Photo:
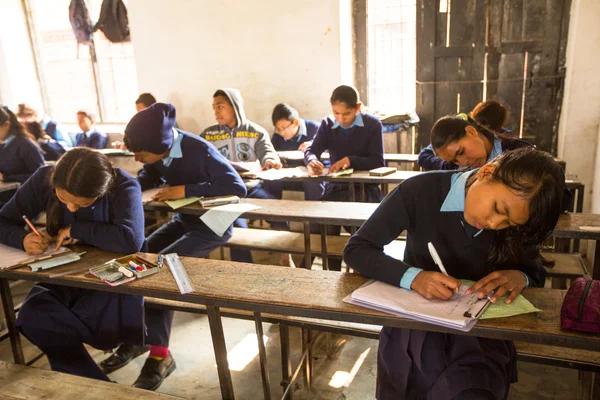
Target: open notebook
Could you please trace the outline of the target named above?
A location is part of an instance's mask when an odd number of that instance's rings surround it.
[[[478,299],[477,294],[466,295],[465,293],[469,286],[465,284],[461,286],[458,294],[452,299],[447,301],[435,300],[428,300],[415,291],[411,291],[374,280],[371,280],[345,298],[344,302],[361,306],[433,324],[447,327],[467,332],[472,329],[482,312],[489,302],[487,299],[482,300]]]
[[[51,244],[47,251],[41,254],[37,255],[28,255],[25,251],[12,247],[0,243],[0,253],[2,256],[0,259],[0,269],[7,268],[16,265],[25,261],[29,261],[34,262],[34,260],[38,260],[47,256],[52,256],[60,254],[69,252],[69,249],[61,246],[58,250],[54,251],[54,246]]]

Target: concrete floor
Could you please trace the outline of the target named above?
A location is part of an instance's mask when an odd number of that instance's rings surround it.
[[[327,360],[324,341],[317,344],[314,354],[314,369],[312,392],[305,391],[301,375],[295,387],[295,399],[306,400],[356,400],[373,399],[375,391],[377,340],[343,337],[347,342],[334,360]],[[190,399],[207,400],[220,398],[220,390],[207,317],[177,312],[175,316],[171,342],[171,350],[177,363],[177,369],[157,391]],[[263,398],[261,377],[253,322],[224,318],[223,323],[229,355],[236,398],[252,400]],[[511,387],[509,400],[579,399],[578,371],[527,363],[519,363],[520,381]],[[277,325],[265,324],[264,328],[270,373],[271,391],[274,399],[281,397],[279,329]],[[146,359],[143,355],[122,369],[111,374],[110,378],[120,384],[131,385],[137,377]],[[300,356],[301,332],[296,328],[291,328],[290,332],[294,368]],[[255,252],[255,262],[270,264],[278,263],[279,255]],[[8,340],[0,343],[0,360],[13,362]],[[28,292],[29,284],[16,286],[13,292],[17,301]],[[38,351],[27,342],[24,349],[27,359],[33,358]],[[99,362],[108,356],[102,352],[90,348],[91,355]],[[43,368],[50,368],[45,357],[34,365]]]

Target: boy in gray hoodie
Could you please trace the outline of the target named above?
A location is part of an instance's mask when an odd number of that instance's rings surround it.
[[[229,160],[234,168],[238,171],[247,171],[241,163],[254,161],[258,160],[263,169],[280,169],[282,165],[278,155],[272,144],[268,133],[264,128],[246,118],[243,103],[243,99],[239,90],[231,88],[224,88],[216,91],[213,96],[213,111],[218,124],[206,128],[200,136],[215,146],[222,155]],[[247,198],[276,199],[273,195],[266,191],[257,180],[244,180],[248,191]],[[233,261],[248,262],[253,262],[250,251],[231,249],[231,257]],[[288,225],[283,222],[270,222],[272,228],[278,230],[288,230]],[[233,225],[238,227],[247,228],[247,221],[241,217]]]

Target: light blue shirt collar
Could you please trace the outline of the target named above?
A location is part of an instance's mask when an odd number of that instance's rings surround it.
[[[465,172],[458,172],[452,175],[451,180],[451,187],[440,209],[441,212],[464,212],[465,196],[467,179],[479,169],[475,169]]]
[[[173,136],[174,134],[173,144],[167,157],[162,158],[162,162],[164,166],[169,168],[174,158],[182,158],[182,153],[181,144],[183,137],[177,130],[173,128]]]
[[[43,119],[41,120],[40,125],[43,130],[47,130],[46,129],[48,125],[51,120],[51,119],[48,115],[44,115]]]
[[[500,138],[498,138],[495,134],[494,136],[494,140],[492,150],[487,160],[488,163],[498,156],[502,154],[502,144]]]
[[[302,136],[306,136],[307,134],[307,130],[305,121],[301,119],[297,119],[299,120],[299,128],[297,134],[293,137],[289,139],[284,139],[285,142],[288,142],[293,141],[298,142],[301,140]]]
[[[364,127],[364,123],[362,115],[360,112],[357,112],[356,116],[351,126],[347,128],[343,127],[341,128],[344,129],[350,129],[357,126],[360,127]],[[335,129],[341,126],[338,121],[334,119],[334,123],[331,129]]]
[[[14,139],[15,141],[16,136],[13,134],[9,136],[4,142],[3,148],[7,147]]]

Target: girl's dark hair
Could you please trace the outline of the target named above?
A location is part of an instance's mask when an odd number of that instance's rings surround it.
[[[510,138],[510,136],[494,132],[464,114],[460,114],[456,116],[446,116],[439,119],[434,125],[431,131],[431,143],[434,151],[442,148],[451,143],[456,142],[463,138],[466,134],[466,129],[469,125],[476,129],[478,133],[486,138],[493,144],[494,139],[494,135],[500,138]]]
[[[357,90],[353,87],[345,85],[341,85],[336,88],[333,92],[330,99],[330,103],[333,105],[337,102],[342,102],[346,104],[350,108],[356,108],[359,103],[359,95]]]
[[[563,209],[562,203],[565,180],[563,169],[549,154],[529,147],[525,147],[506,152],[491,161],[498,166],[492,174],[492,181],[504,184],[510,191],[519,196],[529,200],[529,219],[524,225],[500,231],[490,253],[490,262],[495,263],[502,263],[515,258],[520,259],[525,249],[535,249],[535,263],[539,266],[550,266],[554,264],[546,260],[540,255],[540,248],[543,241],[550,235],[556,224]],[[532,257],[531,253],[527,253],[527,257]]]
[[[285,119],[291,122],[299,118],[299,114],[296,109],[289,105],[284,103],[281,103],[276,105],[273,111],[272,116],[272,121],[274,126],[279,120]]]
[[[487,101],[478,103],[472,111],[470,116],[481,125],[487,127],[493,131],[497,132],[501,132],[505,125],[508,118],[508,109],[496,100],[487,100]]]
[[[37,140],[41,139],[45,132],[40,123],[36,121],[32,122],[30,122],[23,124],[29,133]]]
[[[0,126],[8,121],[11,123],[10,124],[9,132],[14,135],[27,138],[33,141],[37,146],[37,142],[33,135],[27,131],[27,130],[21,122],[19,122],[15,114],[6,106],[2,106],[0,109]]]
[[[62,189],[75,197],[96,198],[102,197],[112,191],[116,183],[116,171],[106,155],[88,148],[76,147],[63,155],[57,162],[51,175],[51,183],[54,189]],[[47,212],[47,229],[50,235],[55,236],[62,227],[63,211],[60,201],[54,192],[54,199]]]
[[[150,93],[141,93],[137,99],[136,98],[135,104],[140,104],[140,103],[148,107],[156,103],[157,101],[155,97]]]

